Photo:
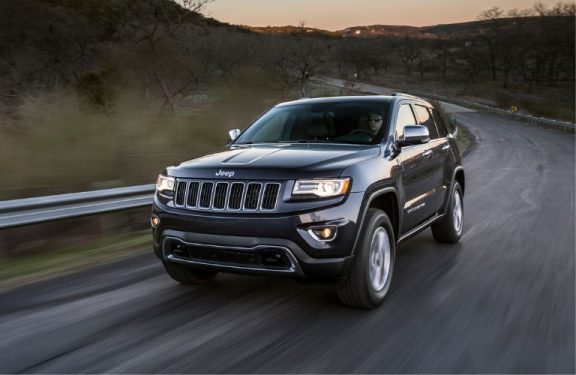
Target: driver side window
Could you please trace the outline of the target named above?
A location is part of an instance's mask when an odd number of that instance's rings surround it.
[[[414,114],[409,104],[403,104],[399,108],[395,126],[395,136],[398,140],[403,138],[404,131],[404,127],[408,125],[413,125],[417,124]]]

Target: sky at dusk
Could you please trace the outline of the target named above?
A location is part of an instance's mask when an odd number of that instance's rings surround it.
[[[532,7],[536,0],[495,0],[491,1],[451,0],[289,0],[216,0],[208,5],[206,15],[227,23],[255,26],[270,26],[297,25],[300,21],[305,21],[306,26],[330,30],[339,30],[347,27],[378,24],[421,26],[470,21],[475,20],[481,11],[497,6],[507,11],[514,8],[523,9]],[[558,0],[545,0],[541,2],[549,6],[555,4]]]

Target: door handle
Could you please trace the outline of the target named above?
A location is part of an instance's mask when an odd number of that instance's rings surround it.
[[[432,150],[427,150],[423,152],[422,155],[425,158],[427,158],[431,156],[432,154]]]
[[[450,149],[450,146],[451,145],[447,144],[442,147],[442,151],[446,151]]]

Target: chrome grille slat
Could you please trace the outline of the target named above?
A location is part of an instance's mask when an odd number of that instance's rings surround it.
[[[235,181],[210,180],[190,179],[177,179],[175,195],[174,201],[175,207],[191,210],[214,211],[243,212],[270,212],[275,211],[277,206],[281,188],[281,182]]]
[[[257,210],[259,206],[260,195],[262,188],[262,184],[258,183],[249,183],[246,189],[245,200],[243,208],[247,211],[250,210]]]
[[[214,191],[214,196],[213,209],[216,210],[221,210],[225,209],[226,205],[226,201],[228,193],[228,183],[217,183],[215,188]]]
[[[189,184],[186,201],[187,203],[187,207],[196,207],[198,200],[198,194],[200,189],[200,183],[196,181],[191,181]]]
[[[230,191],[230,195],[228,203],[228,210],[240,210],[242,206],[243,202],[243,198],[245,185],[244,183],[232,183]]]
[[[213,186],[214,186],[213,182],[203,182],[201,186],[200,193],[200,198],[199,202],[198,207],[202,209],[210,209],[211,207],[212,202]]]
[[[276,204],[279,190],[280,190],[280,184],[276,183],[267,183],[264,188],[262,201],[261,206],[261,210],[273,210],[276,208]]]
[[[176,192],[175,203],[176,206],[183,206],[185,201],[187,182],[185,181],[178,181]]]

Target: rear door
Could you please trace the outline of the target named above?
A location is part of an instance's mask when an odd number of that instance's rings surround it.
[[[435,108],[429,108],[430,111],[439,134],[439,149],[435,156],[442,163],[443,177],[441,182],[445,189],[444,197],[441,197],[441,207],[444,207],[450,191],[450,186],[452,178],[452,172],[455,167],[456,160],[459,156],[454,153],[458,151],[454,148],[451,148],[449,131],[440,114]]]
[[[445,183],[445,178],[447,161],[449,154],[449,145],[446,137],[447,135],[445,129],[440,130],[436,125],[430,108],[426,106],[418,104],[414,104],[414,109],[418,119],[419,124],[427,127],[430,135],[430,141],[427,148],[433,152],[428,164],[430,179],[429,183],[432,187],[426,209],[428,216],[432,216],[441,209],[446,193],[447,187]]]

